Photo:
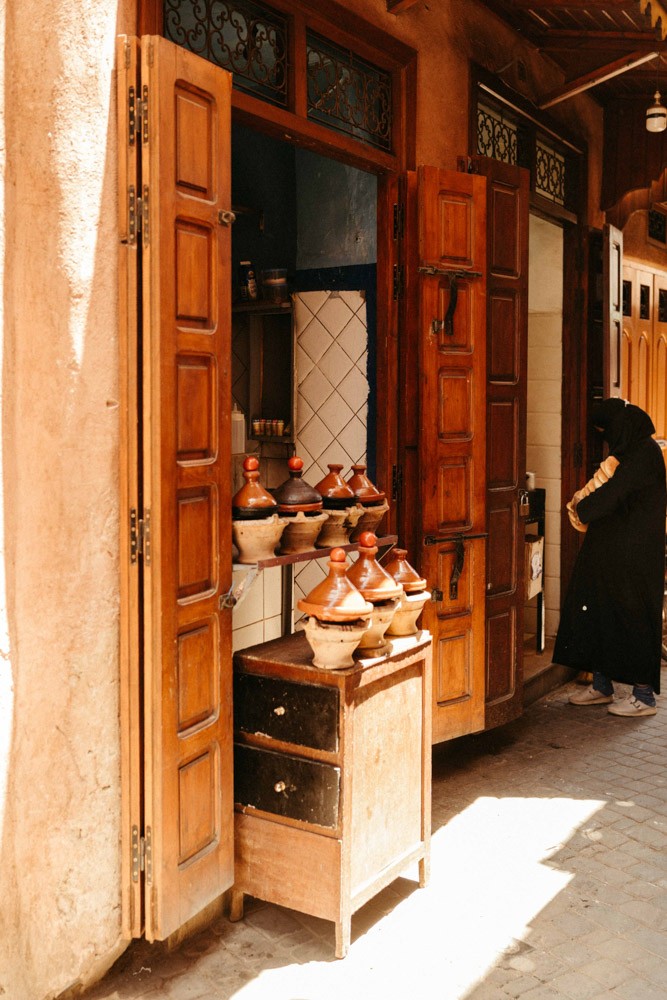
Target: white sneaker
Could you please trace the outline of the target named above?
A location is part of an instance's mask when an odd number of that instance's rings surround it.
[[[649,705],[639,700],[633,696],[627,698],[610,705],[607,710],[610,714],[627,717],[637,717],[655,715],[658,707]]]
[[[605,695],[596,689],[591,684],[583,690],[577,691],[570,695],[569,700],[571,704],[580,706],[584,705],[609,704],[613,702],[613,695]]]

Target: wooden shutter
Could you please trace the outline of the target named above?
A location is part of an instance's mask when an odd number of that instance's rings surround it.
[[[520,515],[520,491],[525,490],[526,453],[529,175],[527,170],[482,157],[474,157],[475,170],[487,178],[487,382],[486,386],[487,498],[486,643],[486,700],[485,729],[508,722],[521,714],[523,703],[524,524]]]
[[[623,256],[623,233],[611,225],[605,225],[603,232],[603,389],[605,398],[622,395],[622,363],[621,359],[622,339],[622,278]]]
[[[143,504],[150,531],[150,553],[144,556],[144,709],[146,881],[145,933],[148,940],[165,938],[231,885],[233,878],[232,715],[231,690],[231,611],[221,609],[221,597],[231,586],[230,410],[231,239],[227,212],[230,208],[230,74],[162,38],[149,36],[141,40],[141,97],[148,99],[142,150],[143,265]]]
[[[486,532],[485,417],[486,368],[486,179],[422,166],[418,179],[419,248],[419,362],[420,382],[419,445],[421,532],[421,569],[437,599],[425,607],[423,623],[434,637],[433,682],[433,737],[434,743],[484,728],[484,600]]]

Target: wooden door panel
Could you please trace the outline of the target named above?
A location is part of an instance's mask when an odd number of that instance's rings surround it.
[[[143,150],[142,185],[150,207],[144,239],[144,490],[146,507],[151,509],[151,558],[145,566],[145,827],[151,842],[151,867],[147,874],[146,939],[164,939],[223,892],[233,882],[233,829],[230,611],[220,611],[220,596],[231,584],[230,465],[230,303],[231,281],[229,229],[221,224],[219,213],[230,209],[230,75],[160,37],[142,39],[142,82],[149,88],[148,142]]]
[[[426,607],[423,620],[434,636],[434,661],[433,738],[435,742],[484,728],[483,624],[485,560],[485,444],[486,320],[485,287],[486,256],[485,211],[486,184],[481,178],[424,167],[419,171],[419,370],[420,376],[419,449],[421,492],[422,572],[433,589],[435,600]]]
[[[486,729],[504,723],[518,716],[522,712],[523,568],[524,529],[519,514],[519,490],[525,484],[527,343],[528,223],[529,176],[526,170],[483,158],[474,158],[475,168],[488,179],[488,211],[487,234],[488,245],[487,384],[487,515],[488,547],[486,591]]]
[[[623,233],[611,225],[605,225],[603,232],[603,373],[604,397],[620,396],[622,392],[622,377],[621,348],[623,323],[622,300]]]
[[[654,359],[653,368],[652,404],[651,412],[658,438],[667,438],[667,280],[664,275],[655,275],[654,318],[653,334],[654,342],[653,355]]]

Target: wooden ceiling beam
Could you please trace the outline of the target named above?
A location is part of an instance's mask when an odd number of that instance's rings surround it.
[[[549,29],[543,36],[539,43],[539,48],[543,51],[588,51],[594,52],[614,50],[624,51],[639,51],[655,48],[656,44],[656,35],[652,32],[637,33],[621,31],[583,31],[559,29]]]
[[[518,9],[526,10],[531,9],[537,12],[541,9],[551,12],[559,10],[574,10],[605,9],[617,12],[627,10],[637,10],[637,2],[643,2],[645,7],[650,0],[553,0],[553,2],[546,2],[546,0],[513,0],[513,6]]]
[[[416,5],[420,0],[387,0],[387,9],[389,13],[399,14]]]
[[[648,52],[642,52],[636,51],[569,82],[544,97],[539,103],[540,111],[548,108],[625,72],[657,56],[659,51],[655,50]]]

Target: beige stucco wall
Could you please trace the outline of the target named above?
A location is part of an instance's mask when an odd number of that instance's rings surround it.
[[[117,954],[120,938],[119,877],[120,776],[119,771],[118,670],[118,478],[117,243],[114,51],[116,32],[133,28],[131,1],[85,0],[24,0],[10,6],[4,25],[4,121],[7,157],[3,225],[2,453],[5,604],[0,656],[0,995],[17,1000],[41,1000],[91,976]]]
[[[0,261],[2,265],[2,454],[3,504],[0,517],[6,597],[0,627],[0,993],[14,1000],[44,1000],[95,977],[124,947],[120,934],[120,868],[118,440],[116,157],[113,59],[116,34],[135,31],[134,0],[23,0],[6,15],[0,0],[5,49],[0,164],[5,177],[0,213]],[[516,54],[520,51],[528,69],[527,89],[540,93],[562,82],[557,71],[539,71],[539,56],[470,0],[421,3],[400,18],[387,14],[385,0],[343,0],[346,6],[420,49],[417,161],[454,168],[458,154],[467,152],[468,59],[473,59],[511,81]],[[602,115],[587,97],[560,106],[557,113],[595,145],[601,141]],[[590,158],[594,199],[600,158]]]

